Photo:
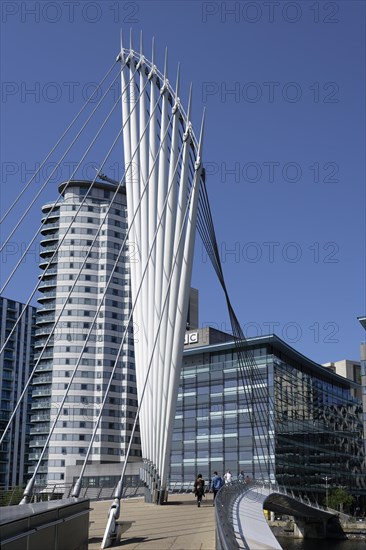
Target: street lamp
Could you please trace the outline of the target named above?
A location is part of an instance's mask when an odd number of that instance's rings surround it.
[[[328,508],[328,480],[330,481],[332,478],[328,476],[326,476],[321,478],[325,480],[326,499],[326,508]]]

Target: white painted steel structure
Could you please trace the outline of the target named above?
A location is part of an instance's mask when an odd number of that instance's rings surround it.
[[[133,316],[134,322],[139,328],[139,338],[135,346],[137,386],[140,403],[140,427],[143,457],[152,476],[148,484],[157,482],[159,489],[165,489],[169,455],[169,444],[173,423],[187,315],[199,190],[202,173],[201,151],[202,145],[202,130],[199,144],[195,141],[190,122],[190,106],[186,115],[181,106],[179,96],[179,67],[175,91],[169,84],[167,77],[167,53],[163,76],[154,65],[154,48],[151,62],[147,61],[142,52],[136,53],[131,46],[128,51],[121,46],[120,60],[125,65],[121,73],[122,88],[126,93],[122,100],[123,135],[128,217],[136,261],[131,262],[132,301],[135,305]]]
[[[121,89],[127,91],[122,98],[123,137],[128,219],[132,244],[135,254],[135,261],[131,263],[131,286],[134,325],[139,328],[139,338],[135,345],[135,358],[142,451],[145,467],[143,478],[150,490],[152,499],[161,502],[164,498],[169,464],[170,446],[179,381],[187,317],[200,184],[202,176],[202,154],[203,120],[199,140],[195,140],[190,121],[191,92],[187,114],[183,111],[179,97],[179,67],[174,91],[168,81],[166,52],[164,74],[160,73],[154,63],[154,43],[151,63],[144,57],[141,37],[140,53],[134,52],[131,41],[129,50],[124,48],[121,39]],[[116,492],[101,548],[109,547],[115,535],[125,466]]]

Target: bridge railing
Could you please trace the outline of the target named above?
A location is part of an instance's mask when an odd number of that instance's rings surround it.
[[[70,498],[74,484],[58,484],[36,485],[32,495],[30,503],[34,503],[61,499]],[[116,485],[112,487],[108,487],[87,485],[81,489],[80,498],[88,498],[92,501],[97,500],[104,500],[113,499],[116,488]],[[0,506],[11,506],[19,504],[20,500],[22,499],[24,488],[17,486],[6,490],[0,489]],[[122,498],[131,498],[144,495],[144,486],[142,482],[137,484],[127,485],[123,488]]]
[[[255,487],[269,487],[273,490],[277,490],[278,486],[276,483],[272,483],[269,481],[252,481],[248,482],[242,481],[235,481],[224,485],[217,494],[215,501],[216,544],[217,550],[231,550],[239,548],[237,537],[233,521],[233,515],[234,507],[238,497],[248,492]]]
[[[193,480],[192,482],[181,482],[178,481],[174,482],[168,482],[168,492],[171,493],[191,493],[193,489],[194,484]]]
[[[316,501],[311,501],[307,495],[302,496],[301,494],[294,494],[293,490],[289,491],[284,487],[277,484],[277,483],[272,486],[272,489],[281,494],[291,497],[304,504],[312,507],[322,511],[327,511],[327,508],[326,508],[322,506]]]
[[[216,496],[215,505],[216,541],[216,546],[217,550],[232,550],[239,547],[238,542],[238,530],[235,530],[235,517],[234,510],[238,497],[248,493],[248,500],[256,499],[259,496],[262,489],[269,489],[273,492],[285,495],[295,499],[305,505],[313,507],[321,511],[327,511],[327,509],[321,506],[316,502],[312,502],[307,495],[296,495],[291,491],[287,491],[285,487],[278,485],[278,483],[272,480],[259,480],[250,482],[236,481],[222,487]],[[251,489],[257,488],[257,491],[250,494]]]

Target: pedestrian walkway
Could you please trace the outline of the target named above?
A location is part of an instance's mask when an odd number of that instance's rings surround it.
[[[121,541],[113,548],[121,548],[128,550],[215,550],[215,522],[212,492],[203,499],[200,509],[198,508],[194,495],[190,494],[169,494],[168,503],[159,506],[145,503],[143,498],[139,498],[121,501],[121,511],[119,520],[127,523],[127,530],[122,534]],[[96,501],[90,503],[91,511],[90,515],[89,550],[99,550],[103,536],[111,501]]]

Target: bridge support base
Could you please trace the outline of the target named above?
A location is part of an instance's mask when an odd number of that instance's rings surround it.
[[[298,538],[325,539],[327,536],[327,521],[317,521],[311,518],[294,518],[294,538]]]

